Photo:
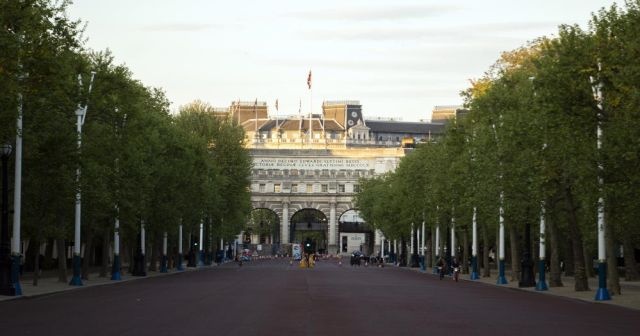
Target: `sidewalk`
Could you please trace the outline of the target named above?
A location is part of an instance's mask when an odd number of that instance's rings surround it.
[[[33,286],[33,273],[28,273],[20,279],[20,283],[23,295],[19,296],[6,296],[0,295],[0,302],[5,301],[23,298],[28,298],[47,295],[55,293],[73,290],[78,290],[84,288],[96,286],[111,285],[130,281],[134,281],[147,278],[177,274],[185,272],[196,271],[211,268],[218,265],[214,264],[195,268],[184,266],[184,271],[179,271],[172,269],[166,273],[162,273],[158,271],[147,271],[147,276],[135,276],[123,271],[121,276],[122,280],[110,280],[111,276],[110,271],[107,277],[99,277],[99,272],[93,272],[89,273],[89,280],[82,280],[83,286],[72,286],[68,284],[72,276],[71,272],[68,275],[68,281],[65,283],[58,281],[56,272],[50,272],[38,279],[38,286]]]
[[[459,279],[462,281],[469,281],[478,282],[490,286],[503,287],[515,290],[520,290],[538,293],[541,295],[552,295],[581,300],[595,303],[599,303],[615,305],[633,309],[640,310],[640,282],[634,282],[620,281],[622,295],[612,295],[611,300],[605,301],[595,301],[595,294],[598,287],[598,278],[594,277],[588,278],[590,291],[578,292],[574,291],[574,277],[562,277],[563,287],[551,287],[546,291],[536,291],[535,287],[529,288],[518,288],[518,281],[511,281],[511,272],[506,270],[505,274],[508,284],[502,285],[497,285],[498,271],[492,268],[490,277],[482,278],[475,280],[470,280],[470,274],[460,274]],[[432,268],[427,268],[424,273],[436,277]],[[452,277],[446,277],[444,281],[452,281]],[[420,272],[420,268],[413,268],[411,269]],[[547,284],[549,283],[547,273]]]

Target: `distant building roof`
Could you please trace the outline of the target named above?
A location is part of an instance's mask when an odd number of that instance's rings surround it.
[[[367,120],[366,124],[371,130],[371,132],[378,133],[408,133],[417,134],[440,133],[444,132],[444,123],[409,122],[393,121]]]

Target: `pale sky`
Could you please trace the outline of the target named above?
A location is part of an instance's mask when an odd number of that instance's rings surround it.
[[[75,0],[69,10],[69,16],[87,22],[88,47],[97,50],[111,49],[118,63],[125,63],[142,84],[163,88],[175,109],[198,98],[217,107],[228,107],[232,101],[267,101],[271,115],[276,114],[274,101],[279,100],[279,115],[296,115],[302,101],[302,113],[320,113],[322,100],[360,100],[365,118],[376,117],[399,118],[406,121],[428,119],[434,106],[462,104],[459,92],[469,87],[469,79],[478,78],[497,60],[501,52],[516,49],[534,38],[556,34],[558,24],[578,24],[585,29],[592,13],[604,6],[609,7],[614,0],[507,0],[399,1],[360,0],[356,1],[266,0],[240,1],[192,0]],[[309,70],[313,71],[312,92],[308,90],[306,82]]]

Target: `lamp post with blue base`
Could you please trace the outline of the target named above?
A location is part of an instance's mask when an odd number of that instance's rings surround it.
[[[541,205],[540,226],[540,232],[539,255],[538,268],[539,278],[535,288],[538,291],[544,291],[548,290],[548,288],[545,277],[546,266],[545,261],[546,254],[545,253],[546,244],[545,243],[545,205],[543,201]]]
[[[603,179],[604,169],[601,156],[602,152],[602,122],[604,115],[603,107],[602,82],[598,77],[597,82],[592,76],[590,79],[594,96],[596,100],[598,109],[597,122],[597,128],[596,132],[597,136],[598,166],[598,187],[599,197],[597,203],[597,216],[598,260],[598,274],[599,280],[595,298],[596,301],[604,301],[611,300],[610,294],[606,286],[607,282],[607,270],[605,244],[605,203],[603,195],[604,193],[603,187],[604,183]],[[598,75],[600,72],[602,64],[598,63]]]
[[[70,285],[75,286],[82,286],[81,273],[81,190],[81,173],[80,164],[78,161],[78,166],[76,170],[76,191],[75,214],[74,236],[73,259],[73,276],[70,282]],[[77,119],[77,145],[78,155],[81,155],[82,133],[82,127],[85,121],[88,106],[87,102],[83,107],[79,102],[75,112]],[[95,74],[95,72],[91,72],[91,78],[87,94],[90,94]],[[82,91],[82,76],[78,74],[78,81],[80,90]]]
[[[477,232],[476,207],[473,208],[472,225],[472,255],[471,264],[472,268],[470,276],[470,280],[477,280],[479,279],[477,263]]]

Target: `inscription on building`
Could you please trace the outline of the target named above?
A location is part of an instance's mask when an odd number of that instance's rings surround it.
[[[306,169],[310,170],[321,169],[349,170],[370,169],[374,169],[374,162],[371,160],[366,160],[339,158],[253,158],[253,167],[256,169]]]

